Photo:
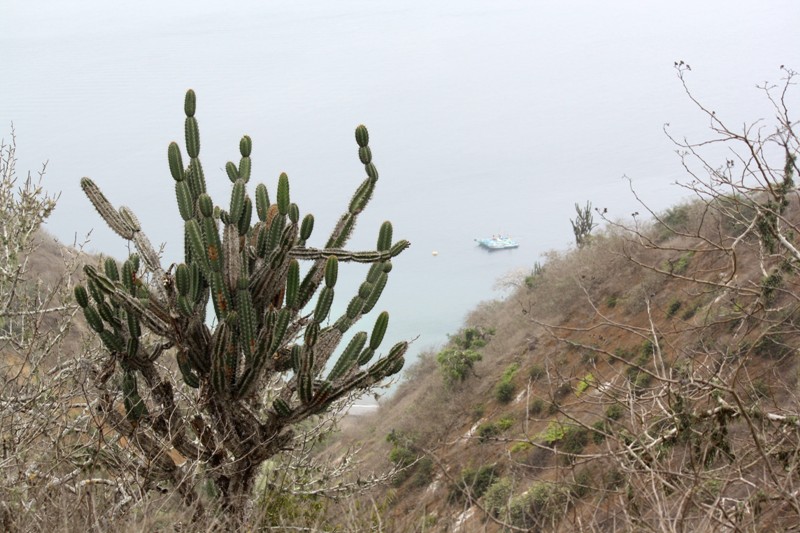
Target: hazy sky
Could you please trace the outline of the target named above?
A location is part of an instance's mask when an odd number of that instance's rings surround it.
[[[395,222],[396,236],[410,239],[414,247],[401,258],[385,300],[404,314],[406,335],[423,335],[423,342],[441,340],[476,301],[490,297],[493,280],[512,268],[528,268],[543,250],[568,246],[573,203],[589,200],[622,218],[638,208],[621,177],[627,174],[648,202],[662,210],[684,194],[670,183],[684,176],[661,127],[668,121],[676,134],[705,139],[707,123],[688,102],[671,66],[679,58],[693,65],[690,81],[697,95],[735,125],[772,115],[755,84],[780,78],[779,64],[800,68],[796,39],[800,10],[796,1],[744,2],[718,1],[623,2],[421,1],[194,2],[4,1],[0,26],[0,136],[7,137],[12,120],[18,136],[19,172],[49,161],[45,187],[62,195],[48,228],[65,242],[92,232],[91,248],[121,257],[126,245],[102,225],[77,185],[81,176],[92,176],[112,201],[132,207],[155,243],[166,242],[168,263],[181,257],[182,231],[166,160],[168,142],[183,139],[182,99],[188,86],[197,90],[203,159],[211,192],[225,205],[230,185],[222,170],[227,159],[237,159],[238,140],[244,132],[253,138],[254,181],[265,181],[272,192],[280,171],[289,172],[294,200],[317,216],[317,240],[329,229],[363,175],[351,133],[358,123],[367,123],[381,180],[373,204],[360,224],[353,244],[372,248],[380,222],[387,217]],[[523,243],[518,252],[502,255],[477,254],[472,238],[506,230]]]

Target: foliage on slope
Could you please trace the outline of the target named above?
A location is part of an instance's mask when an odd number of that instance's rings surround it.
[[[763,255],[759,236],[753,233],[737,244],[737,268],[730,279],[729,241],[715,240],[719,226],[737,222],[710,216],[701,203],[677,206],[666,213],[668,219],[679,219],[687,235],[676,235],[660,222],[637,233],[609,227],[588,246],[569,253],[552,253],[538,273],[523,280],[508,299],[483,304],[470,315],[463,331],[437,354],[427,354],[408,372],[409,378],[373,421],[373,435],[392,433],[395,455],[402,436],[406,472],[383,495],[391,530],[512,529],[572,530],[588,523],[603,529],[636,528],[714,530],[723,527],[745,530],[796,524],[799,516],[794,489],[800,437],[796,352],[799,340],[796,262]],[[443,354],[463,349],[465,332],[494,331],[465,379],[454,381]],[[785,216],[793,225],[800,214],[794,198]],[[385,446],[374,449],[376,462]],[[646,246],[642,236],[659,246]]]

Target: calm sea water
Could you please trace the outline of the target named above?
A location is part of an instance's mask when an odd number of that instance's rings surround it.
[[[639,209],[621,176],[627,175],[648,203],[661,210],[685,195],[671,183],[684,176],[661,126],[668,121],[675,134],[707,139],[706,122],[685,97],[671,65],[681,58],[694,67],[689,79],[698,96],[734,124],[772,115],[755,84],[780,78],[779,64],[800,68],[795,38],[800,12],[795,1],[543,2],[462,0],[458,2],[356,0],[273,2],[258,1],[128,2],[36,0],[4,0],[0,25],[0,135],[7,137],[13,120],[18,138],[19,170],[36,168],[49,159],[45,187],[62,195],[47,228],[67,243],[92,231],[90,249],[123,257],[126,245],[105,228],[79,190],[79,177],[92,176],[113,201],[133,207],[154,242],[165,242],[168,263],[181,257],[182,231],[166,160],[167,143],[183,138],[182,94],[191,86],[197,91],[203,160],[212,194],[224,205],[230,186],[223,170],[226,161],[238,158],[238,140],[244,132],[253,138],[254,181],[264,181],[273,193],[279,172],[289,173],[294,201],[317,218],[315,244],[320,244],[363,176],[352,133],[356,124],[367,123],[380,180],[374,201],[362,218],[352,243],[353,248],[373,248],[381,221],[393,220],[396,238],[409,238],[413,247],[399,258],[380,306],[392,312],[388,341],[418,337],[413,351],[436,345],[457,329],[466,312],[480,301],[501,295],[491,289],[497,279],[511,271],[529,269],[543,251],[569,246],[574,203],[589,201],[622,218]],[[473,238],[506,231],[522,244],[515,251],[488,253],[476,248]],[[353,282],[339,289],[341,309],[360,280],[345,273],[339,278]]]

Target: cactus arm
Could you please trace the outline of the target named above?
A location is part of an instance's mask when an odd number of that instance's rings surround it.
[[[232,224],[226,224],[223,230],[223,239],[222,243],[223,253],[223,270],[227,289],[230,294],[235,294],[238,289],[238,284],[242,274],[242,260],[239,248],[239,233],[237,228]]]
[[[340,249],[295,248],[290,251],[290,255],[298,259],[309,260],[316,260],[324,257],[335,256],[339,261],[361,263],[372,263],[386,261],[397,256],[411,245],[407,240],[402,240],[395,243],[390,249],[383,251],[366,251],[356,252]]]
[[[342,248],[348,240],[356,223],[358,216],[370,201],[378,176],[377,170],[372,162],[372,155],[368,145],[369,136],[366,126],[361,125],[356,128],[355,136],[359,149],[359,157],[364,166],[367,177],[359,186],[353,196],[348,207],[348,211],[340,217],[327,242],[325,248]]]
[[[99,273],[92,266],[88,265],[83,268],[90,280],[95,281],[104,292],[118,299],[125,305],[138,314],[145,325],[156,333],[172,339],[173,331],[169,323],[169,316],[167,312],[151,299],[145,304],[122,287],[114,284],[105,276]]]
[[[233,341],[231,328],[227,321],[222,321],[217,327],[212,337],[211,366],[211,370],[210,374],[212,387],[216,393],[224,396],[228,395],[230,385],[227,364],[228,353],[233,350]]]
[[[297,226],[292,223],[284,229],[280,245],[257,267],[250,278],[250,290],[257,309],[264,309],[268,303],[272,302],[285,288],[285,281],[291,259],[290,254],[292,247],[296,240]]]
[[[335,381],[348,372],[356,363],[360,353],[367,341],[367,332],[359,332],[352,338],[332,369],[326,379],[329,381]]]
[[[111,204],[92,180],[87,177],[81,178],[81,186],[87,197],[108,226],[125,240],[131,240],[133,237],[134,229],[128,222]]]
[[[147,408],[144,402],[138,394],[136,377],[133,371],[127,370],[124,374],[122,382],[122,387],[124,398],[124,402],[127,418],[132,422],[137,422],[148,414]]]

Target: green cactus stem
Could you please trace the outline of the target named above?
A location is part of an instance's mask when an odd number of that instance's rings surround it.
[[[307,214],[303,219],[300,230],[300,238],[303,243],[310,237],[313,231],[314,223],[314,218],[312,214]]]
[[[273,401],[273,407],[278,415],[282,417],[287,417],[291,416],[292,412],[288,404],[283,399],[279,398]]]
[[[277,189],[277,202],[279,213],[282,215],[287,215],[289,210],[290,202],[289,184],[288,177],[284,172],[280,174]]]
[[[89,305],[88,294],[85,288],[81,285],[77,285],[74,290],[74,294],[76,301],[80,307],[85,308]]]
[[[199,155],[200,147],[200,139],[198,123],[195,117],[191,116],[187,116],[185,120],[185,137],[187,152],[192,159],[196,159]]]
[[[98,312],[92,307],[87,305],[83,307],[84,316],[87,322],[92,329],[99,334],[103,332],[105,328],[104,329],[103,321]]]
[[[365,345],[367,340],[367,333],[362,331],[357,333],[352,339],[340,356],[337,362],[326,379],[333,382],[343,375],[354,366],[361,351]]]
[[[238,221],[237,225],[240,236],[245,237],[249,233],[251,225],[252,215],[252,201],[249,196],[245,196],[243,212],[241,216]]]
[[[392,234],[392,225],[390,221],[385,221],[381,226],[378,239],[377,246],[377,250],[382,252],[390,250],[391,246]]]
[[[382,311],[377,318],[370,337],[369,348],[373,350],[377,350],[381,343],[388,327],[389,315],[387,311]]]
[[[230,209],[229,213],[232,221],[238,222],[242,215],[243,214],[245,198],[245,183],[243,179],[239,178],[234,182],[233,189],[231,194]]]
[[[168,159],[171,175],[176,182],[180,182],[185,179],[184,170],[180,149],[177,143],[171,142],[168,148]]]
[[[232,161],[227,162],[225,167],[227,175],[231,182],[235,183],[239,178],[239,174],[238,169]]]
[[[325,275],[325,283],[326,287],[333,288],[336,283],[338,275],[338,260],[336,256],[330,256],[326,262]]]
[[[240,153],[242,157],[250,157],[252,150],[252,139],[248,135],[244,135],[240,141]]]
[[[357,143],[360,148],[367,147],[369,142],[369,136],[367,128],[362,124],[357,127],[355,131],[355,136]]]
[[[184,112],[187,117],[194,117],[196,110],[196,94],[192,89],[188,89],[185,96],[184,107]]]
[[[249,180],[251,175],[251,166],[252,164],[250,156],[243,156],[240,160],[238,171],[238,175],[246,184]]]
[[[266,222],[268,210],[270,206],[269,197],[265,184],[258,184],[255,190],[256,202],[256,209],[258,217],[262,222]]]
[[[182,263],[177,266],[175,272],[175,277],[176,285],[179,295],[186,296],[189,294],[190,286],[190,270],[187,265]]]
[[[149,414],[146,405],[139,395],[138,391],[136,378],[133,371],[128,370],[124,372],[122,380],[122,389],[125,409],[127,418],[132,422],[137,422]]]
[[[300,281],[299,276],[299,262],[295,259],[291,259],[289,263],[289,268],[287,273],[286,290],[286,307],[290,309],[297,310],[297,308]]]

